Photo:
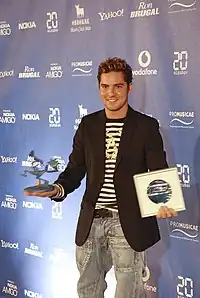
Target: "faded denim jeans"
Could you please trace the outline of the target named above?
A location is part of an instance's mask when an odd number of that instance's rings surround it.
[[[114,269],[117,283],[116,285],[115,298],[144,298],[146,297],[143,284],[143,279],[142,279],[145,266],[145,252],[136,252],[130,247],[125,238],[119,220],[118,213],[114,213],[114,217],[98,218],[94,218],[89,236],[85,243],[81,246],[76,246],[76,260],[80,276],[77,287],[79,298],[103,298],[107,285],[105,279],[106,274],[114,265]]]

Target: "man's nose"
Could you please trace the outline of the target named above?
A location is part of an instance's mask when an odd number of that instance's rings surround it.
[[[113,87],[109,87],[108,92],[108,94],[111,98],[113,96],[115,92],[114,93],[114,88]]]

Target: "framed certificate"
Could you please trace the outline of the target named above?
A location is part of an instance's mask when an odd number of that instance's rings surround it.
[[[167,206],[168,208],[172,208],[177,211],[182,211],[186,209],[181,186],[177,169],[175,166],[174,168],[170,168],[162,170],[152,171],[145,173],[133,175],[133,179],[134,181],[142,217],[147,217],[157,215],[158,211],[161,206]]]

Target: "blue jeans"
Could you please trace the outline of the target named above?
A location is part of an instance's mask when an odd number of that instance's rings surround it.
[[[85,243],[81,246],[76,246],[76,261],[80,276],[77,287],[79,298],[103,298],[107,285],[105,279],[106,274],[114,265],[114,269],[117,283],[116,285],[115,298],[146,298],[143,283],[143,279],[142,279],[145,266],[145,252],[137,252],[132,249],[127,242],[124,236],[119,219],[118,213],[113,212],[114,217],[98,218],[94,218],[89,236]]]

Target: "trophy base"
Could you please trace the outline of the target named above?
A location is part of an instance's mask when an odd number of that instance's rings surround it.
[[[41,185],[32,186],[25,188],[24,191],[26,191],[30,193],[38,192],[40,193],[45,192],[49,192],[54,190],[54,186],[47,184],[39,184]]]

